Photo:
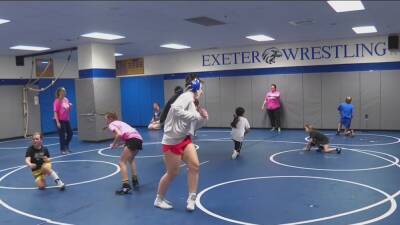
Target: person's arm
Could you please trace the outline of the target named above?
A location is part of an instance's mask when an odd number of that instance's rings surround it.
[[[171,106],[171,108],[177,117],[181,117],[180,118],[193,121],[194,120],[200,120],[202,117],[199,112],[195,111],[189,111],[184,108],[186,106],[189,104],[193,104],[194,109],[195,108],[193,100],[191,96],[189,95],[183,96],[181,95]]]
[[[280,98],[280,91],[276,91],[273,96],[273,98],[277,99],[278,101]]]
[[[245,129],[245,134],[249,133],[250,131],[250,125],[247,119],[246,118]]]
[[[30,169],[35,169],[36,168],[36,164],[32,163],[31,162],[31,156],[30,158],[29,156],[25,158],[25,161],[28,167],[32,168]]]
[[[354,108],[353,106],[351,109],[351,120],[353,118],[353,114]]]
[[[311,139],[306,143],[305,150],[310,150],[312,141],[311,140]]]
[[[261,109],[262,112],[265,108],[266,100],[267,99],[264,99]]]
[[[122,135],[121,131],[117,128],[114,128],[113,132],[115,136],[112,145],[111,143],[111,148],[113,148],[113,149],[119,146],[119,143],[121,139]]]
[[[44,157],[43,158],[44,162],[50,162],[50,155],[48,150],[47,147],[44,151]]]
[[[56,122],[57,128],[59,128],[60,130],[61,127],[57,113],[60,110],[60,106],[59,101],[60,100],[56,99],[53,104],[54,118]]]

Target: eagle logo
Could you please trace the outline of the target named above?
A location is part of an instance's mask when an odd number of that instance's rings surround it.
[[[266,50],[262,53],[262,57],[263,59],[266,63],[271,64],[275,63],[275,59],[283,56],[280,50],[275,47],[271,47],[271,48],[264,49]]]

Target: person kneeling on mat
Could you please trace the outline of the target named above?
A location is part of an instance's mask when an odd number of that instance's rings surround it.
[[[40,132],[35,132],[32,136],[32,144],[27,150],[25,156],[25,161],[27,165],[31,168],[32,174],[35,179],[37,187],[41,190],[45,189],[46,185],[45,176],[51,176],[56,184],[61,190],[65,190],[65,185],[58,176],[56,172],[52,170],[49,151],[43,144],[43,136]]]
[[[329,146],[329,138],[325,135],[315,129],[312,125],[306,124],[305,127],[305,131],[310,134],[309,135],[309,139],[306,145],[305,150],[310,152],[311,148],[311,147],[315,146],[319,147],[317,151],[322,151],[326,153],[330,153],[331,152],[336,151],[337,155],[341,153],[341,148],[333,148]]]

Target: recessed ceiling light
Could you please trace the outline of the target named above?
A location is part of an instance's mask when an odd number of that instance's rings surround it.
[[[114,53],[114,56],[118,57],[119,56],[123,56],[123,54],[121,53]]]
[[[275,40],[274,38],[264,35],[252,35],[250,36],[246,36],[246,38],[251,39],[257,41],[270,41]]]
[[[0,24],[2,24],[10,22],[10,20],[2,19],[0,19]]]
[[[355,33],[359,34],[372,33],[376,33],[377,31],[376,27],[374,26],[362,26],[358,27],[354,27],[352,28]]]
[[[47,47],[29,46],[21,45],[16,45],[18,46],[14,46],[10,47],[10,49],[17,50],[21,50],[36,51],[42,51],[51,49]]]
[[[173,43],[168,43],[170,44],[166,44],[159,46],[164,48],[179,49],[187,49],[192,47],[184,45]]]
[[[335,11],[339,13],[342,12],[356,11],[361,10],[365,10],[365,8],[361,1],[345,1],[341,0],[343,1],[327,1],[327,2]]]
[[[96,32],[91,32],[93,33],[89,33],[81,35],[83,37],[93,38],[98,39],[109,40],[113,40],[125,38],[124,36],[117,35],[104,33]]]

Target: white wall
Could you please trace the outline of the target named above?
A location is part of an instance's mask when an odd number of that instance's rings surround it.
[[[323,65],[346,64],[365,63],[388,62],[400,61],[400,54],[387,51],[387,36],[380,36],[347,40],[335,40],[311,42],[307,42],[283,44],[274,44],[274,42],[267,43],[263,45],[247,46],[235,48],[185,52],[165,55],[151,56],[144,57],[145,75],[211,71],[241,69],[289,67],[298,66]],[[274,62],[269,64],[263,61],[259,62],[256,60],[252,62],[252,54],[259,54],[258,58],[261,59],[262,53],[267,49],[273,47],[277,48],[283,56],[276,57]],[[225,65],[217,65],[212,57],[217,57],[219,63],[222,64],[223,53],[225,53]],[[296,59],[293,60],[290,56],[289,49],[292,49],[293,54],[297,51]],[[365,45],[373,50],[372,56],[361,45]],[[235,62],[234,53],[236,53],[236,64]],[[313,59],[311,51],[315,53]],[[244,55],[244,63],[241,61]],[[248,53],[240,54],[244,52]],[[329,56],[326,52],[329,52]],[[289,56],[288,60],[286,56]]]
[[[0,79],[29,79],[31,75],[32,63],[32,58],[25,58],[25,62],[24,66],[16,66],[15,60],[15,56],[0,56]],[[61,78],[77,78],[79,77],[77,61],[77,55],[76,51],[73,51],[71,60],[66,66]],[[53,59],[54,63],[54,74],[56,75],[60,74],[61,71],[65,63],[66,63],[69,52],[65,52],[63,53],[59,53],[51,55]],[[36,78],[36,74],[37,73],[33,72],[33,77]]]

